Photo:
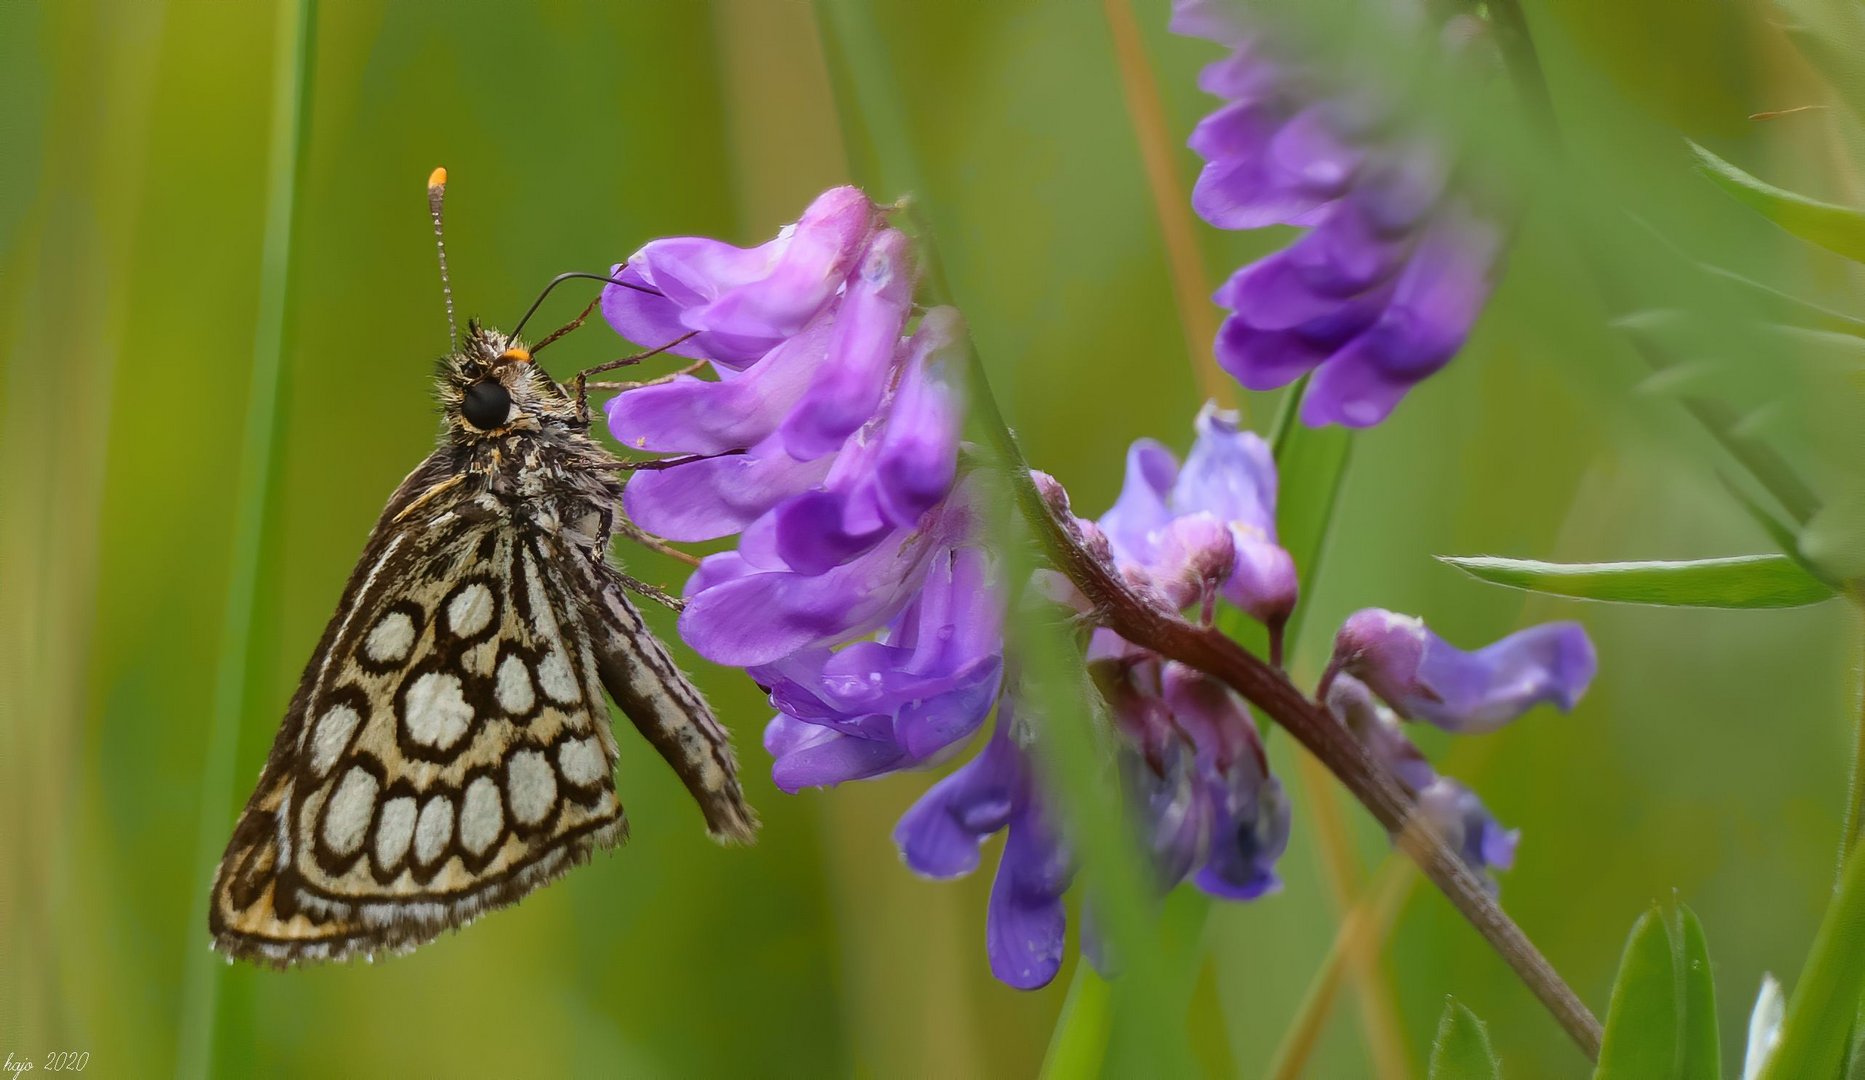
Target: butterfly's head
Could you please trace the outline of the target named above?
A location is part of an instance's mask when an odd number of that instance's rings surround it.
[[[588,426],[572,395],[533,362],[530,350],[517,338],[472,322],[459,348],[441,362],[439,398],[453,440],[471,442],[516,434],[541,432],[552,427],[582,429]]]

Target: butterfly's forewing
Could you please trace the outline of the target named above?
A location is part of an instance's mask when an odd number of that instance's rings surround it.
[[[491,496],[466,494],[445,448],[409,477],[385,513],[295,696],[257,790],[242,816],[215,883],[210,923],[217,947],[230,954],[283,963],[410,947],[520,896],[625,835],[626,824],[611,776],[617,752],[602,699],[597,656],[581,602],[563,579],[558,540],[535,528]]]

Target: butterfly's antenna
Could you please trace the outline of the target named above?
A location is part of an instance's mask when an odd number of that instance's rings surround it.
[[[429,207],[436,239],[441,279],[449,327],[450,348],[457,348],[457,332],[444,243],[442,211],[447,174],[445,167],[438,167],[430,175],[427,186]]]
[[[593,273],[572,271],[557,275],[544,288],[510,332],[508,337],[516,339],[525,324],[536,312],[544,301],[556,287],[566,281],[578,279],[594,280],[656,296],[664,295],[658,290],[642,284]]]

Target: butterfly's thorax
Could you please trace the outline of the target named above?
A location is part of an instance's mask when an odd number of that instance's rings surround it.
[[[464,481],[479,507],[487,512],[509,514],[517,525],[556,534],[594,558],[607,552],[613,529],[613,508],[618,505],[623,488],[606,467],[611,461],[590,438],[577,432],[547,430],[516,433],[465,448]]]

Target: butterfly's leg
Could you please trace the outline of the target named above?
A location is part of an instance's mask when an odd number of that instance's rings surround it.
[[[668,593],[659,587],[642,581],[617,570],[617,578],[622,586],[638,595],[662,605],[677,613],[682,612],[685,606],[684,600]]]
[[[681,376],[695,374],[707,365],[710,361],[697,361],[674,372],[648,380],[613,382],[597,382],[585,384],[586,389],[608,391],[625,391],[669,383]]]
[[[572,321],[549,334],[530,349],[533,356],[555,341],[579,328],[594,311],[600,303],[600,295],[590,302]]]
[[[692,331],[656,348],[593,366],[578,373],[573,380],[576,402],[580,413],[587,416],[586,401],[586,384],[589,376],[603,372],[636,364],[675,347],[694,337],[700,331]]]
[[[641,529],[623,514],[617,513],[613,527],[615,531],[631,541],[658,553],[669,557],[696,568],[700,563],[699,558],[672,546],[665,541]]]

